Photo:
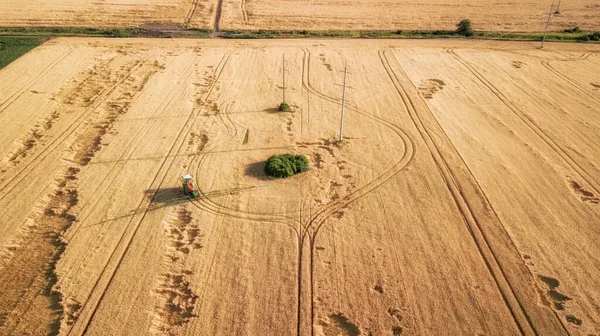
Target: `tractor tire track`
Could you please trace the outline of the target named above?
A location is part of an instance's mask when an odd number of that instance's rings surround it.
[[[219,36],[220,29],[219,26],[222,10],[223,0],[218,0],[217,5],[217,7],[215,13],[215,18],[214,22],[213,31],[211,37],[215,38]]]
[[[190,9],[188,12],[184,21],[184,27],[189,28],[191,21],[192,20],[194,15],[197,8],[198,2],[200,0],[194,0]]]
[[[347,106],[348,111],[358,114],[368,119],[389,129],[397,135],[402,142],[405,149],[402,157],[389,168],[376,178],[339,199],[324,206],[318,209],[315,213],[310,215],[299,243],[301,248],[304,244],[307,237],[310,254],[309,259],[310,263],[309,268],[309,278],[310,290],[309,288],[311,318],[310,322],[311,328],[311,335],[314,334],[315,307],[314,290],[314,253],[316,241],[320,229],[332,215],[347,207],[354,202],[372,193],[395,176],[407,166],[414,158],[416,151],[416,145],[412,139],[405,130],[386,120],[361,110],[357,107],[353,106]],[[313,87],[310,81],[310,50],[303,48],[302,73],[302,84],[309,94],[311,93],[324,100],[341,105],[341,100],[336,98],[325,95]],[[299,280],[298,297],[299,300],[298,305],[299,313],[301,305],[302,282]],[[303,257],[301,253],[299,257],[300,262],[299,269],[299,275],[302,271],[302,263]],[[300,331],[301,321],[299,317],[297,334],[300,336]],[[302,248],[299,249],[302,254]]]
[[[330,203],[319,209],[316,214],[307,220],[305,225],[301,220],[299,229],[289,225],[298,233],[298,273],[299,277],[298,284],[298,310],[297,333],[300,334],[301,316],[301,307],[302,283],[301,278],[303,270],[303,251],[307,238],[311,252],[310,261],[314,256],[314,241],[318,232],[318,228],[313,231],[310,227],[315,226],[320,227],[328,218],[348,205],[372,192],[397,174],[413,160],[415,152],[415,144],[407,133],[393,124],[383,119],[368,114],[353,107],[348,109],[368,118],[390,129],[398,135],[402,141],[405,149],[404,156],[394,165],[376,179],[339,200]],[[251,214],[214,203],[208,198],[203,197],[192,202],[207,206],[209,202],[218,215],[261,221],[277,222],[290,220],[286,217],[264,218],[265,214]],[[303,86],[310,92],[322,98],[341,105],[339,100],[322,94],[311,86],[307,76],[309,72],[307,59],[303,57]],[[205,154],[198,163],[198,169],[207,157]],[[228,131],[225,142],[236,135],[230,135]],[[216,142],[213,146],[209,146],[208,151],[217,146]],[[315,272],[311,264],[310,271]],[[311,298],[314,298],[314,294],[311,290]],[[306,58],[307,50],[303,49]],[[232,122],[234,129],[236,124]],[[311,276],[311,283],[314,284]],[[314,312],[312,318],[314,319]]]
[[[550,61],[541,61],[542,65],[556,76],[560,78],[567,83],[572,87],[581,93],[587,96],[593,100],[600,104],[600,98],[596,95],[591,94],[591,93],[586,90],[579,84],[575,82],[565,75],[553,67],[550,63]]]
[[[55,152],[58,146],[77,130],[94,111],[101,106],[120,85],[126,81],[129,76],[144,65],[144,61],[150,56],[148,56],[130,69],[125,76],[100,94],[98,99],[78,116],[65,130],[54,137],[43,150],[39,150],[37,154],[32,156],[21,168],[18,172],[14,173],[13,177],[7,180],[0,188],[1,193],[0,197],[0,201],[4,200],[10,193],[15,188],[38,166],[49,156]]]
[[[222,206],[210,200],[209,196],[199,185],[198,188],[202,196],[191,202],[197,207],[214,214],[231,218],[243,219],[261,222],[286,221],[290,219],[284,216],[270,215],[238,210]],[[224,112],[218,114],[219,119],[223,124],[227,130],[227,134],[211,141],[204,147],[200,156],[194,156],[187,165],[189,167],[196,167],[196,176],[200,176],[199,171],[202,165],[213,150],[222,144],[234,138],[237,134],[237,128],[235,124],[232,120],[228,111],[230,104],[236,97],[233,97],[221,103],[219,110]],[[213,82],[210,87],[201,99],[203,105],[208,105],[210,96],[216,86],[225,66],[229,61],[233,50],[230,50],[223,58],[214,71],[214,77]],[[225,115],[225,120],[222,116]]]
[[[535,122],[535,121],[513,103],[496,87],[480,73],[467,61],[461,57],[452,49],[447,49],[447,52],[451,55],[458,61],[474,76],[485,86],[527,126],[531,130],[559,156],[565,164],[566,164],[582,178],[595,192],[595,194],[600,194],[600,184],[582,167],[547,133],[539,126]]]
[[[66,240],[64,240],[64,234],[77,220],[76,213],[72,213],[72,208],[78,201],[76,185],[73,181],[77,181],[77,174],[80,170],[80,165],[73,161],[61,181],[63,186],[59,191],[56,191],[55,195],[50,202],[50,204],[56,203],[56,199],[64,198],[64,189],[67,184],[71,184],[68,190],[72,194],[69,207],[59,217],[55,212],[51,212],[48,207],[44,211],[44,215],[40,217],[38,225],[42,227],[46,226],[50,223],[61,224],[55,222],[60,217],[64,223],[60,230],[53,232],[54,240],[56,245],[52,244],[54,251],[53,250],[52,260],[46,274],[48,284],[46,289],[51,295],[53,305],[60,306],[60,312],[52,324],[52,330],[60,328],[63,316],[67,312],[62,302],[63,296],[61,292],[54,289],[54,285],[57,281],[56,264],[60,258],[67,244]],[[21,243],[21,246],[30,246],[32,241],[40,240],[39,235],[30,235],[29,239]],[[27,308],[19,310],[23,315],[27,314],[35,302],[31,300]],[[85,147],[80,150],[88,151],[91,156],[95,154],[95,149]],[[24,296],[15,304],[19,305]],[[90,128],[96,127],[91,123]],[[70,149],[74,152],[79,150]],[[42,250],[43,247],[37,247]],[[19,326],[15,324],[14,328]],[[23,273],[27,273],[24,269]]]
[[[0,114],[1,114],[26,92],[34,85],[38,82],[41,77],[42,77],[73,52],[74,48],[75,47],[69,46],[68,50],[49,63],[47,66],[42,69],[42,71],[29,81],[21,88],[6,99],[0,104]]]
[[[456,174],[455,169],[448,163],[425,124],[415,103],[408,92],[409,88],[403,86],[403,82],[395,73],[386,54],[386,50],[379,50],[381,62],[405,104],[412,120],[428,147],[429,151],[461,214],[479,252],[517,326],[522,334],[527,335],[547,334],[549,330],[552,334],[560,333],[569,334],[556,314],[549,315],[547,311],[541,311],[536,303],[526,302],[531,292],[515,286],[509,279],[522,284],[529,284],[529,289],[535,289],[536,283],[528,268],[523,264],[519,253],[490,202],[472,172],[454,146],[449,146],[454,150],[445,155],[454,155],[465,172]],[[486,225],[482,225],[480,214],[488,218]],[[445,138],[441,141],[452,143],[446,133],[442,132]],[[498,250],[502,250],[505,260],[498,258]],[[438,127],[442,127],[433,114],[429,112]],[[466,193],[476,195],[478,197],[466,197]],[[512,266],[506,268],[507,263]],[[407,78],[406,74],[402,75]]]
[[[249,17],[247,9],[247,0],[241,0],[242,21],[242,24],[247,25],[249,24]]]
[[[123,260],[134,240],[139,229],[149,210],[148,207],[143,206],[144,203],[152,203],[166,178],[167,174],[175,160],[173,153],[177,152],[185,143],[185,138],[187,134],[183,132],[189,129],[189,125],[193,117],[193,113],[191,113],[176,138],[152,180],[150,186],[158,182],[157,186],[153,195],[148,200],[145,196],[137,206],[135,215],[131,218],[112,253],[103,269],[87,299],[83,305],[81,311],[83,315],[84,309],[89,305],[94,292],[100,292],[98,300],[94,303],[90,313],[85,322],[78,325],[82,332],[77,332],[75,327],[70,330],[68,334],[75,332],[82,335],[87,333],[88,329],[92,322],[94,317]],[[106,284],[102,290],[96,291],[103,277],[106,277]],[[108,272],[108,267],[114,259],[116,264],[112,270]],[[191,74],[195,59],[188,69],[187,79]],[[117,256],[116,252],[123,243],[124,245],[121,253]],[[132,227],[131,234],[126,237],[130,227]],[[166,163],[171,159],[170,165],[166,166]],[[135,217],[139,217],[139,220],[134,221]],[[184,80],[180,87],[186,82]],[[141,209],[145,209],[142,211],[137,211]],[[179,147],[176,146],[179,142]],[[140,216],[137,216],[139,212]]]
[[[450,192],[457,207],[462,216],[477,247],[479,253],[485,262],[487,268],[496,284],[499,291],[502,295],[503,299],[522,335],[528,335],[537,334],[528,319],[525,312],[516,301],[516,297],[509,288],[508,280],[503,276],[497,261],[493,255],[490,247],[482,236],[480,225],[475,219],[461,191],[461,186],[457,185],[457,181],[456,177],[452,175],[448,164],[443,158],[440,150],[435,143],[434,139],[428,131],[419,115],[413,101],[411,101],[406,91],[394,71],[385,53],[388,50],[384,49],[378,51],[381,62],[386,72],[401,98],[407,110],[414,125],[417,129],[424,141],[442,179]]]
[[[108,273],[108,267],[113,258],[117,258],[115,254],[121,245],[125,240],[126,235],[130,228],[136,215],[141,214],[141,219],[134,226],[133,232],[122,253],[118,258],[118,262],[108,279],[109,279],[99,299],[95,304],[89,319],[85,322],[85,326],[80,334],[84,334],[89,326],[98,308],[128,249],[139,227],[150,208],[142,206],[147,200],[145,196],[140,202],[133,213],[132,217],[127,224],[115,248],[108,259],[87,298],[84,300],[80,310],[82,313],[90,303],[92,297],[104,275]],[[183,75],[181,83],[178,87],[174,87],[159,105],[152,115],[157,115],[174,102],[176,96],[176,92],[185,84],[193,72],[193,67],[196,59],[193,59]],[[80,223],[85,222],[88,217],[93,213],[93,209],[99,204],[100,200],[106,191],[118,176],[124,165],[119,165],[116,163],[112,166],[110,171],[101,182],[96,190],[99,190],[104,183],[113,172],[118,165],[119,169],[114,175],[100,195],[96,197],[93,197],[96,201],[88,213]],[[133,150],[129,152],[128,159],[131,158],[136,151],[135,149],[141,144],[145,136],[158,121],[154,120],[150,127],[145,127],[152,118],[148,118],[145,124],[140,129],[136,135],[132,137],[127,148],[129,148],[132,143],[137,140]],[[167,160],[173,156],[167,155],[158,169],[150,185],[151,187],[162,172],[162,168]],[[170,149],[169,154],[181,136],[182,132],[186,129],[187,121]],[[80,224],[70,236],[69,240],[73,239],[82,224]],[[122,159],[128,152],[126,149],[121,155]],[[156,192],[151,199],[156,196],[159,188],[156,188]],[[75,326],[67,333],[71,334]],[[128,161],[125,158],[124,162]],[[121,163],[121,160],[116,161]]]
[[[119,157],[113,164],[103,178],[97,185],[99,186],[91,193],[90,199],[81,206],[81,209],[86,209],[89,202],[94,201],[86,215],[83,216],[78,225],[74,227],[67,239],[68,242],[73,239],[82,225],[86,222],[88,218],[94,211],[106,192],[117,178],[124,167],[124,163],[131,159],[131,158],[150,130],[158,121],[154,118],[158,115],[171,104],[172,104],[177,91],[181,86],[173,87],[161,102],[150,117],[146,119],[144,123],[135,135],[131,137],[124,150]],[[193,62],[184,72],[181,83],[185,83],[190,76],[193,65]],[[137,94],[132,100],[132,104],[138,98]],[[145,126],[152,120],[152,124],[148,127]],[[137,213],[141,209],[136,209],[132,214]],[[111,175],[112,178],[109,182],[108,180]],[[125,157],[129,150],[130,154]],[[115,170],[119,165],[119,169]],[[104,190],[100,192],[101,188]]]

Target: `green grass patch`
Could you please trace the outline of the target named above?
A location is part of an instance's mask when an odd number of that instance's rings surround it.
[[[246,145],[248,143],[249,139],[249,130],[247,130],[245,134],[245,136],[243,140],[243,145]]]
[[[17,37],[0,37],[0,70],[21,56],[38,46],[43,42],[43,38]]]

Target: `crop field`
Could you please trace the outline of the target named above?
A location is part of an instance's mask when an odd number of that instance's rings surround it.
[[[534,0],[526,2],[516,2],[475,0],[457,1],[430,0],[417,2],[405,0],[392,2],[375,0],[338,1],[326,0],[312,1],[290,0],[283,1],[263,0],[170,0],[166,1],[152,0],[115,0],[101,1],[79,0],[3,0],[0,15],[0,27],[88,27],[103,28],[126,27],[145,27],[172,30],[183,27],[222,30],[315,30],[319,31],[354,30],[452,30],[461,19],[467,18],[471,20],[475,29],[483,31],[506,32],[538,32],[544,30],[551,2],[544,0]],[[578,27],[585,30],[600,30],[600,5],[597,0],[561,1],[558,13],[552,16],[550,30],[558,31]]]
[[[245,41],[58,38],[38,47],[0,71],[0,335],[125,335],[257,335],[600,335],[600,145],[597,139],[600,132],[600,46],[576,44],[550,44],[540,51],[537,44],[464,41],[300,40]],[[303,154],[309,157],[311,170],[287,179],[266,178],[263,168],[268,156],[282,153]],[[347,63],[348,73],[343,145],[338,143],[343,70]],[[183,197],[180,177],[192,173],[201,197],[191,200]],[[292,112],[276,112],[282,100],[284,53],[286,76],[286,100]]]
[[[53,27],[137,27],[145,25],[178,25],[202,28],[212,28],[217,0],[122,0],[97,1],[85,0],[34,0],[30,1],[12,0],[5,0],[1,1],[0,22],[0,27],[28,27],[32,26]]]
[[[42,40],[38,38],[28,38],[6,37],[0,37],[0,70],[6,66],[16,59],[42,43]]]
[[[397,1],[382,1],[368,0],[346,1],[321,0],[317,1],[290,0],[286,1],[268,0],[223,0],[221,22],[222,29],[271,29],[324,30],[429,30],[454,29],[456,24],[462,19],[467,18],[471,20],[475,29],[490,31],[520,32],[543,31],[550,8],[551,1],[539,0],[510,2],[497,0],[491,1],[482,0],[450,1],[438,0],[416,1],[405,0]],[[562,1],[559,8],[559,14],[553,15],[551,29],[558,30],[579,26],[583,29],[600,30],[600,4],[595,0],[577,0],[573,1]],[[556,0],[554,9],[558,4]]]

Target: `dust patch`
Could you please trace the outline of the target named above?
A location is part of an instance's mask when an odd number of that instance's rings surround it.
[[[32,219],[34,224],[30,226],[28,234],[22,243],[14,250],[14,254],[0,275],[0,282],[4,284],[3,299],[0,305],[0,315],[5,316],[5,320],[0,327],[0,334],[18,327],[24,320],[29,325],[36,325],[38,330],[50,334],[58,334],[63,321],[72,324],[76,320],[80,306],[72,299],[66,300],[57,283],[56,266],[68,244],[63,239],[63,235],[77,219],[74,213],[74,208],[79,202],[77,188],[79,168],[72,166],[67,168],[63,176],[56,181],[56,191],[47,197],[47,203],[36,217]],[[65,301],[71,304],[66,311],[63,306]]]
[[[572,180],[570,180],[570,185],[575,194],[579,196],[583,202],[585,202],[595,204],[599,204],[600,202],[600,198],[596,197],[592,192],[586,190],[578,183]]]
[[[335,336],[339,335],[350,336],[356,336],[361,335],[361,331],[358,325],[354,324],[351,320],[342,313],[338,313],[329,315],[327,319],[319,321],[317,331],[318,335],[327,336]]]
[[[563,310],[565,309],[564,305],[566,301],[572,300],[572,298],[562,293],[558,289],[560,283],[558,279],[546,276],[540,275],[539,278],[547,287],[547,291],[546,293],[553,305],[554,309],[559,310]]]
[[[99,98],[100,94],[112,84],[119,82],[114,76],[125,76],[125,72],[114,74],[110,66],[116,57],[115,55],[109,59],[104,60],[95,65],[89,70],[79,76],[84,78],[73,80],[59,91],[60,100],[63,104],[84,107],[88,107],[94,103]],[[139,60],[128,68],[130,69],[139,64]]]
[[[206,134],[201,134],[193,131],[189,133],[189,134],[187,143],[189,152],[190,151],[197,152],[201,152],[204,148],[208,142],[209,138]]]
[[[445,85],[445,82],[441,80],[437,79],[425,79],[427,80],[423,80],[417,89],[417,91],[423,98],[428,99],[432,99],[434,94],[439,91],[442,90]]]
[[[47,117],[42,120],[38,121],[32,128],[27,135],[18,141],[19,144],[17,148],[10,153],[8,161],[14,165],[18,165],[34,148],[38,143],[45,135],[45,132],[51,129],[56,121],[60,117],[60,113],[58,111],[54,111]]]
[[[200,249],[204,246],[201,241],[203,237],[198,226],[194,221],[192,214],[183,204],[168,217],[164,224],[168,239],[167,254],[164,261],[167,272],[162,274],[158,281],[158,285],[154,292],[158,297],[160,302],[156,307],[155,317],[152,323],[151,333],[162,335],[174,335],[174,329],[187,323],[196,316],[194,310],[198,297],[191,288],[189,278],[194,275],[193,271],[185,268],[185,259],[192,249]]]
[[[567,322],[574,324],[578,326],[582,325],[582,320],[573,315],[567,315],[566,318]]]
[[[329,63],[325,57],[325,54],[321,53],[320,55],[319,53],[319,59],[322,63],[327,69],[327,70],[331,72],[332,71],[332,67],[330,63]]]
[[[73,161],[82,166],[87,165],[95,155],[102,147],[102,141],[107,134],[114,131],[114,125],[118,118],[127,113],[137,93],[143,89],[151,77],[160,70],[160,66],[156,63],[147,64],[145,76],[137,77],[130,76],[119,86],[116,98],[106,103],[102,108],[98,108],[91,120],[87,122],[89,127],[78,134],[76,142],[72,149],[74,154]],[[139,64],[139,61],[134,64]]]
[[[518,69],[522,68],[522,66],[526,63],[524,63],[520,61],[512,61],[511,64],[513,67]]]
[[[87,108],[102,95],[111,84],[118,83],[120,79],[125,79],[124,85],[119,86],[116,99],[107,103],[104,108],[97,108],[90,120],[84,124],[64,158],[70,158],[73,163],[67,167],[61,177],[57,179],[54,193],[41,200],[33,214],[28,220],[27,229],[19,239],[3,250],[3,270],[0,274],[0,283],[7,284],[3,290],[3,299],[0,303],[0,314],[4,321],[0,328],[0,334],[4,334],[8,330],[17,330],[22,321],[27,321],[28,326],[37,328],[34,333],[58,334],[63,327],[70,326],[77,320],[81,306],[80,302],[73,298],[65,296],[57,285],[56,265],[66,248],[66,243],[63,239],[63,235],[77,220],[75,208],[78,203],[77,183],[80,167],[88,163],[99,149],[102,138],[111,128],[118,116],[124,114],[134,96],[131,92],[142,87],[157,69],[150,63],[145,76],[126,78],[128,72],[141,61],[137,61],[128,67],[124,67],[116,75],[110,72],[108,63],[104,62],[92,69],[88,76],[98,76],[100,84],[95,81],[84,81],[71,87],[68,95],[64,99],[63,104],[75,105],[60,112],[71,113],[76,109]],[[24,145],[25,150],[18,151],[16,159],[26,157],[28,151],[35,147],[36,142],[43,137],[43,132],[51,128],[61,114],[54,113],[36,125]]]

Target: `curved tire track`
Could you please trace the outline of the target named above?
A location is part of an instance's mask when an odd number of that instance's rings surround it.
[[[458,61],[474,76],[485,86],[527,126],[562,159],[564,163],[571,167],[595,192],[595,194],[600,194],[600,184],[580,165],[546,132],[542,128],[536,124],[534,120],[509,100],[503,93],[474,68],[475,67],[461,57],[451,48],[446,51]]]
[[[477,180],[444,131],[434,115],[430,116],[441,129],[444,137],[441,141],[449,142],[455,153],[449,152],[445,155],[454,155],[458,163],[465,168],[466,173],[456,173],[454,168],[448,163],[437,144],[434,137],[428,130],[413,100],[392,67],[384,49],[379,52],[381,60],[389,76],[405,104],[412,120],[425,142],[442,178],[446,184],[463,218],[473,240],[504,301],[521,333],[525,335],[552,334],[562,333],[569,334],[556,314],[549,315],[548,311],[540,309],[536,302],[531,303],[530,296],[536,289],[535,279],[528,268],[523,264],[519,253]],[[516,286],[510,280],[521,285],[528,285],[529,290]],[[486,217],[486,222],[484,226],[480,217]],[[466,197],[469,193],[478,197]],[[502,259],[498,256],[502,252]],[[428,111],[427,105],[423,104]]]

